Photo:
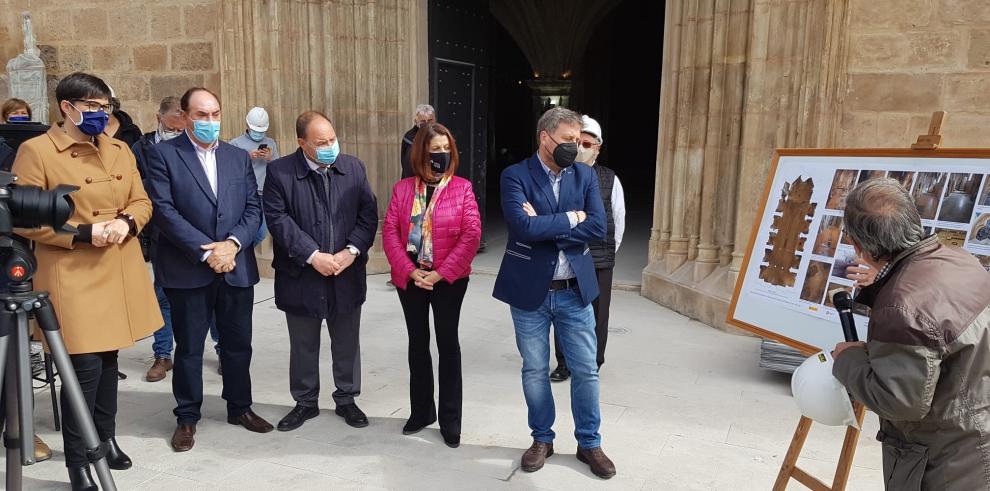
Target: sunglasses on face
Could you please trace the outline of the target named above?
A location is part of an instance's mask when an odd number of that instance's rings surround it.
[[[586,149],[590,149],[596,145],[598,145],[596,143],[588,141],[582,141],[578,143],[580,144],[579,145]]]

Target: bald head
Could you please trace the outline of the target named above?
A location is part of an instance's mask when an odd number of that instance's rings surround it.
[[[865,180],[855,187],[847,196],[844,220],[846,232],[861,251],[877,261],[888,261],[920,242],[925,237],[919,213],[911,196],[897,180],[888,178]]]
[[[330,120],[326,115],[318,111],[308,111],[303,113],[297,118],[296,127],[296,131],[299,145],[311,160],[315,160],[315,148],[324,147],[331,145],[336,142],[337,136]]]

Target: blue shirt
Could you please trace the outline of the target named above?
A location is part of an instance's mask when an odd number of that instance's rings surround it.
[[[555,280],[561,280],[575,278],[576,275],[572,268],[563,251],[559,251],[557,264],[553,278]],[[554,193],[555,199],[559,201],[559,194],[560,184],[563,177],[564,173],[572,171],[571,169],[562,169],[560,173],[555,174],[543,161],[538,155],[542,166],[547,175]],[[567,215],[570,223],[570,227],[573,228],[578,224],[577,214],[568,210]]]

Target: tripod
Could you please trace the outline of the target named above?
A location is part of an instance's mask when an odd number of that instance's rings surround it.
[[[108,446],[100,442],[93,420],[61,336],[59,324],[47,292],[34,292],[31,278],[36,264],[32,253],[15,240],[12,245],[0,243],[0,248],[9,247],[12,252],[6,263],[4,274],[17,281],[9,285],[9,293],[0,294],[0,378],[4,382],[6,405],[6,430],[3,443],[6,448],[6,490],[22,490],[22,466],[35,464],[33,441],[33,405],[31,375],[29,360],[29,331],[28,314],[33,311],[60,374],[65,395],[63,402],[64,410],[71,411],[79,425],[87,451],[87,458],[94,466],[103,490],[117,491],[106,460]],[[10,241],[10,237],[0,237],[0,242]]]

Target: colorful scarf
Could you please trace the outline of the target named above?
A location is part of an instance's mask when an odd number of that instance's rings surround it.
[[[425,270],[431,270],[433,266],[433,243],[432,239],[433,219],[433,211],[438,200],[438,196],[450,181],[450,176],[444,176],[436,186],[429,204],[427,204],[427,183],[417,177],[416,184],[416,194],[413,201],[410,222],[410,230],[406,250],[417,257],[417,266]]]

